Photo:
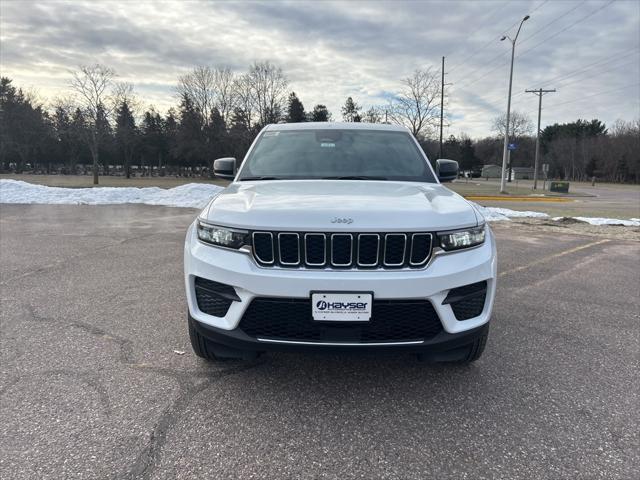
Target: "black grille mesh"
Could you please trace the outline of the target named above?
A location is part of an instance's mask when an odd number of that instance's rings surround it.
[[[467,320],[479,316],[482,312],[484,307],[486,295],[483,294],[471,297],[451,304],[451,307],[457,320]]]
[[[273,242],[273,238],[271,233],[256,232],[253,235],[253,243],[254,253],[260,262],[270,263],[274,261],[273,248],[274,250]]]
[[[484,281],[455,288],[450,290],[443,303],[449,303],[457,320],[466,320],[477,317],[482,313],[485,304],[487,288],[487,282]]]
[[[333,235],[331,239],[332,247],[332,263],[335,265],[350,265],[352,260],[352,238],[347,235]]]
[[[298,264],[300,261],[299,238],[297,234],[283,233],[279,235],[279,244],[280,260],[282,263],[293,264]]]
[[[400,264],[404,262],[405,250],[405,244],[406,240],[404,235],[390,234],[385,236],[385,255],[384,260],[386,264]]]
[[[321,322],[313,320],[310,299],[284,299],[256,298],[251,302],[238,327],[249,336],[269,339],[330,342],[354,342],[358,343],[421,340],[431,339],[442,330],[442,325],[431,303],[425,300],[374,300],[372,308],[372,316],[369,322]]]
[[[412,264],[422,264],[428,259],[431,249],[431,235],[425,234],[417,234],[413,236],[413,241],[410,254],[410,259]]]
[[[236,294],[233,287],[197,277],[195,279],[195,286],[196,300],[198,305],[198,309],[204,313],[219,317],[225,317],[232,302],[232,300],[221,295],[235,296]]]
[[[379,243],[379,239],[377,235],[368,235],[364,234],[359,236],[358,251],[358,264],[363,265],[377,265]]]
[[[305,237],[305,244],[306,262],[310,264],[321,265],[325,263],[325,244],[326,240],[324,235],[310,234]]]

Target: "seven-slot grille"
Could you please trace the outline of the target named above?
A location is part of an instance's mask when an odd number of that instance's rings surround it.
[[[432,248],[432,233],[329,233],[265,232],[257,231],[252,233],[253,254],[257,262],[263,266],[276,266],[294,268],[319,268],[370,269],[419,268],[426,265],[431,256]]]

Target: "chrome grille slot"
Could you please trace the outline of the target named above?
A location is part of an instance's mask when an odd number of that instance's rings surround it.
[[[287,266],[296,266],[300,264],[300,256],[299,233],[278,233],[278,248],[280,264]]]
[[[420,266],[426,263],[430,257],[432,246],[432,235],[428,233],[418,233],[412,235],[410,254],[410,266]]]
[[[273,234],[270,232],[255,232],[252,234],[253,244],[253,252],[256,259],[260,264],[274,264],[275,258],[273,240]]]
[[[386,267],[399,267],[403,265],[405,261],[405,257],[407,238],[406,234],[385,234],[384,260],[383,262]]]
[[[378,234],[360,234],[358,237],[358,254],[357,265],[363,267],[373,267],[378,265],[380,237]]]
[[[253,256],[258,264],[264,267],[306,268],[315,269],[327,268],[354,269],[375,269],[424,268],[432,257],[433,241],[433,234],[428,232],[402,233],[393,232],[387,233],[368,232],[358,233],[286,232],[274,232],[254,231],[252,235]]]
[[[308,233],[304,235],[305,249],[305,264],[312,267],[317,267],[324,266],[327,260],[326,249],[326,235],[321,233]]]
[[[353,236],[350,234],[331,234],[331,265],[338,267],[347,267],[351,266],[353,258]]]

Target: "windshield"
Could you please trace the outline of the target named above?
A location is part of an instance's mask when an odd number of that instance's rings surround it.
[[[408,132],[376,130],[331,129],[319,130],[291,130],[267,131],[263,133],[242,168],[239,180],[302,179],[338,179],[411,181],[432,183],[436,181],[423,155]]]

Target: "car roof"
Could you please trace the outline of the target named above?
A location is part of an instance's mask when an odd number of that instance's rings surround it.
[[[395,131],[408,132],[407,128],[403,126],[379,123],[345,122],[303,122],[299,123],[290,123],[270,124],[265,127],[265,131],[301,130],[331,130],[335,129],[346,130],[372,130]]]

